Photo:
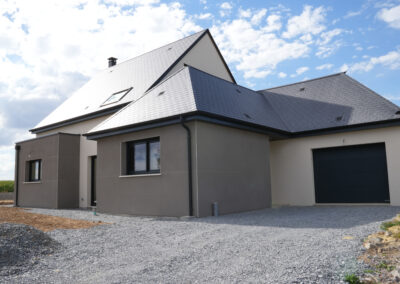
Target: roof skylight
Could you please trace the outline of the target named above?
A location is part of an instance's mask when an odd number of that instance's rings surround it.
[[[130,92],[133,88],[131,86],[131,88],[120,91],[112,94],[101,106],[103,106],[115,103],[119,101]]]

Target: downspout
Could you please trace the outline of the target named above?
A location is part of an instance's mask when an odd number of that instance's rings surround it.
[[[192,162],[191,143],[191,133],[190,129],[184,122],[184,118],[180,115],[180,120],[182,127],[186,130],[187,134],[187,141],[188,161],[188,170],[189,190],[189,216],[193,216],[193,198],[192,179]]]
[[[15,179],[14,186],[15,198],[15,202],[14,206],[17,207],[18,207],[18,195],[19,177],[19,155],[21,147],[20,145],[16,145],[15,148]]]

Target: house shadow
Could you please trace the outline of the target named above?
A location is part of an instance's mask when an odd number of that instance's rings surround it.
[[[400,212],[400,206],[378,205],[336,205],[334,206],[285,207],[266,209],[248,212],[223,215],[216,217],[208,217],[192,219],[190,222],[195,222],[212,224],[217,225],[260,226],[265,227],[296,228],[337,229],[345,229],[373,223],[379,223],[394,217]]]
[[[274,93],[272,92],[264,91],[262,93],[265,99],[278,114],[281,119],[290,130],[295,132],[300,131],[305,131],[309,130],[343,126],[348,125],[350,120],[354,114],[354,107],[347,105],[343,105],[329,102],[325,102],[315,99],[304,97],[305,98]]]

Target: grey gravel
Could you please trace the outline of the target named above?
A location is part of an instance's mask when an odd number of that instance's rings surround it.
[[[37,263],[40,257],[51,254],[59,248],[59,243],[55,241],[49,236],[43,232],[36,229],[30,226],[19,224],[12,224],[4,223],[0,225],[0,276],[4,276],[21,273],[28,271],[31,267]]]
[[[224,216],[195,219],[130,217],[101,214],[95,216],[90,211],[76,210],[55,210],[33,209],[34,212],[66,217],[109,222],[113,224],[77,230],[58,230],[47,233],[53,238],[62,244],[62,248],[52,255],[40,258],[37,264],[23,274],[0,277],[0,282],[23,283],[172,283],[222,283],[252,282],[275,283],[341,283],[346,273],[361,273],[366,267],[357,261],[357,257],[362,251],[362,240],[369,234],[378,230],[381,222],[392,218],[400,211],[400,207],[380,206],[322,206],[320,207],[284,207]],[[351,236],[355,239],[345,240],[343,236]]]

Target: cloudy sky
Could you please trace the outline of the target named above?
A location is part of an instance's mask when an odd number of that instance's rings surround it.
[[[14,157],[14,142],[31,137],[28,131],[97,72],[107,66],[107,57],[114,56],[123,61],[164,44],[168,43],[203,29],[209,28],[238,83],[254,89],[261,89],[348,70],[348,74],[395,103],[400,104],[400,0],[378,1],[262,1],[239,0],[225,1],[197,0],[167,1],[149,0],[72,0],[65,1],[37,0],[0,0],[0,179],[13,179]]]

